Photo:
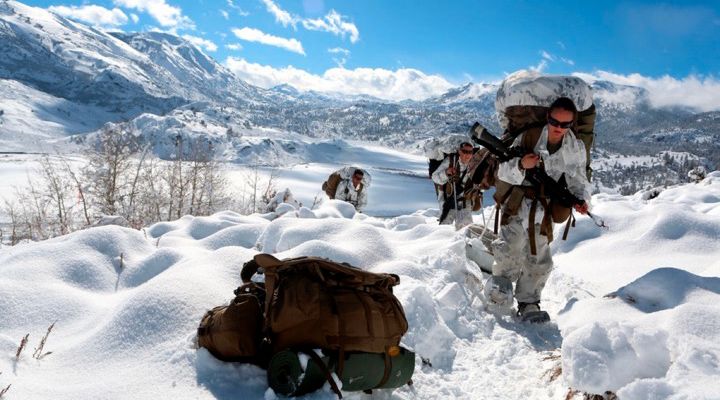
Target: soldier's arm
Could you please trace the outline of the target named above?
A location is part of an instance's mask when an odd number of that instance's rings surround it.
[[[450,165],[450,161],[447,156],[433,173],[432,176],[432,181],[439,185],[443,185],[448,182],[448,177],[446,171]]]

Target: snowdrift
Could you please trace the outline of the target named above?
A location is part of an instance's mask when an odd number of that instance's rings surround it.
[[[12,384],[4,398],[11,399],[157,399],[272,399],[276,397],[267,387],[264,371],[254,366],[219,362],[206,351],[194,347],[195,329],[205,310],[228,301],[240,281],[240,266],[258,252],[270,252],[281,258],[305,255],[326,257],[372,271],[394,272],[402,278],[396,293],[406,311],[410,328],[402,343],[418,353],[413,386],[374,395],[393,399],[486,398],[565,399],[569,388],[591,392],[617,391],[621,398],[712,398],[718,393],[720,304],[718,272],[716,233],[720,226],[720,173],[714,173],[701,183],[668,189],[650,201],[639,197],[596,196],[596,210],[612,228],[608,231],[596,230],[588,218],[580,218],[568,241],[553,243],[557,264],[544,293],[543,306],[554,320],[546,325],[524,325],[509,314],[488,311],[480,294],[482,272],[465,257],[465,234],[436,223],[437,209],[389,219],[367,217],[341,201],[327,201],[317,210],[281,204],[278,213],[245,216],[227,210],[209,217],[188,216],[138,231],[115,226],[97,227],[48,241],[0,249],[0,389]],[[670,262],[640,261],[672,243],[672,250],[687,248]],[[606,243],[627,242],[630,234],[645,237],[647,244],[630,241],[625,251],[608,252]],[[39,360],[31,356],[49,325],[55,324]],[[313,399],[331,399],[335,396],[326,388],[305,397]],[[29,332],[29,343],[17,361],[15,355],[21,338]],[[601,263],[613,263],[625,273],[608,276],[615,268],[599,269]],[[352,393],[348,398],[365,398],[365,394]],[[678,217],[676,206],[686,211]]]

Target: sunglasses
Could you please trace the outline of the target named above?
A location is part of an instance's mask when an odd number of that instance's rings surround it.
[[[464,154],[473,154],[473,150],[469,150],[461,149],[459,151]]]
[[[553,126],[556,127],[564,129],[570,128],[573,124],[574,120],[562,122],[550,116],[548,116],[548,123]]]

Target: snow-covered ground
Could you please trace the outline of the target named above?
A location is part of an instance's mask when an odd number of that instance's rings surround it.
[[[714,172],[704,182],[669,188],[650,201],[641,196],[595,195],[594,210],[611,228],[602,231],[588,218],[580,217],[568,240],[553,242],[556,266],[544,293],[543,304],[553,321],[542,326],[522,324],[509,314],[488,311],[480,291],[483,274],[465,255],[465,234],[437,224],[432,187],[424,176],[425,160],[380,149],[357,147],[347,149],[342,160],[368,167],[374,176],[368,215],[402,215],[387,219],[358,214],[344,202],[324,201],[318,209],[299,208],[277,218],[273,214],[244,216],[228,210],[209,217],[186,217],[138,231],[112,226],[93,228],[48,241],[0,248],[0,390],[12,384],[4,399],[233,398],[253,399],[274,398],[266,383],[264,371],[254,366],[223,363],[192,346],[196,326],[205,310],[228,301],[239,282],[242,263],[261,250],[283,258],[310,254],[350,263],[366,270],[396,273],[402,278],[396,292],[405,309],[411,327],[402,342],[418,353],[413,386],[389,392],[375,391],[374,397],[405,399],[468,398],[565,399],[569,388],[593,392],[613,390],[623,399],[716,398],[720,390],[720,283],[720,173]],[[283,171],[279,187],[288,187],[308,206],[335,163],[299,164]],[[30,356],[52,322],[57,322],[43,350],[51,353],[38,360]],[[30,332],[28,347],[16,362],[15,354],[21,338]],[[306,398],[335,398],[327,389]],[[385,186],[401,189],[383,197]],[[356,392],[348,398],[370,398]]]
[[[270,174],[277,175],[273,185],[279,190],[289,188],[297,200],[307,207],[325,198],[321,188],[322,184],[332,172],[346,165],[353,165],[367,170],[372,175],[372,183],[368,190],[369,200],[365,213],[375,216],[394,216],[411,213],[416,210],[438,207],[433,186],[427,175],[427,159],[422,156],[361,142],[348,142],[340,140],[315,140],[299,135],[294,135],[273,130],[255,130],[245,131],[243,138],[252,153],[273,153],[264,145],[269,141],[290,141],[296,150],[295,154],[276,152],[274,162],[283,166],[267,166],[255,168],[245,164],[226,162],[223,166],[227,172],[232,191],[242,192],[249,179],[257,172],[261,181],[266,182]],[[28,178],[38,171],[40,154],[0,154],[0,199],[13,197],[13,188],[25,186]],[[82,156],[67,156],[75,165],[82,166]],[[246,154],[244,161],[258,162],[255,156]],[[493,201],[489,195],[485,201]]]

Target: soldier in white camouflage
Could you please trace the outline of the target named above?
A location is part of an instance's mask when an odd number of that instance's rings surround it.
[[[517,137],[513,145],[521,149],[524,156],[514,158],[500,164],[497,178],[495,199],[502,208],[499,236],[492,244],[495,262],[492,268],[492,276],[485,286],[485,294],[489,301],[498,305],[511,307],[514,295],[518,302],[518,314],[524,321],[543,322],[548,319],[547,313],[539,309],[541,294],[553,266],[549,243],[553,237],[553,222],[572,221],[571,209],[563,206],[545,194],[543,190],[532,184],[526,178],[526,173],[535,168],[543,168],[552,179],[559,181],[563,175],[570,193],[586,202],[573,208],[581,214],[587,213],[591,196],[591,187],[586,175],[586,153],[584,145],[575,135],[571,129],[577,117],[577,110],[572,100],[563,97],[553,102],[546,116],[548,122],[543,126],[526,130]]]

